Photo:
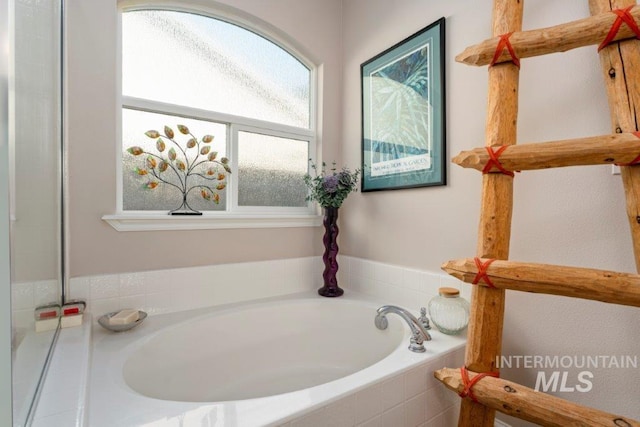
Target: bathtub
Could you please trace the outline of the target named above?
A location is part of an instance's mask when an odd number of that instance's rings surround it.
[[[275,299],[151,316],[138,327],[128,332],[116,334],[98,328],[94,329],[89,410],[90,427],[163,426],[212,426],[236,427],[297,425],[320,426],[336,424],[328,419],[338,416],[340,425],[357,425],[393,409],[397,420],[391,426],[418,425],[408,421],[409,402],[413,400],[413,408],[428,408],[430,402],[440,402],[433,409],[432,418],[457,403],[455,394],[441,390],[431,377],[433,368],[461,365],[464,338],[448,336],[433,330],[433,340],[426,343],[427,352],[421,354],[408,351],[410,331],[401,319],[393,314],[389,314],[389,328],[383,331],[376,329],[373,320],[381,302],[351,293],[340,298],[322,298],[309,292]],[[424,409],[419,409],[425,422],[429,416]],[[438,395],[432,398],[426,395],[429,389]]]

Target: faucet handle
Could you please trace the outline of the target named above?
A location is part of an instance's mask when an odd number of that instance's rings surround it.
[[[429,320],[426,315],[426,308],[421,306],[420,311],[420,316],[418,320],[425,330],[430,330],[431,328]]]

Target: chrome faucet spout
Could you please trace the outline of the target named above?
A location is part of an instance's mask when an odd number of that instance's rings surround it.
[[[388,321],[386,317],[387,314],[392,313],[396,314],[406,321],[411,330],[412,334],[409,347],[410,350],[416,352],[425,352],[424,341],[430,341],[431,337],[429,333],[418,320],[418,319],[409,312],[401,307],[390,305],[386,305],[381,307],[377,310],[377,314],[374,321],[377,328],[383,330],[388,327]]]

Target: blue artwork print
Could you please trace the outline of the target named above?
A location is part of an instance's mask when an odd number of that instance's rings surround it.
[[[372,93],[371,124],[370,134],[371,138],[371,176],[381,176],[431,168],[430,144],[429,59],[429,44],[399,58],[390,64],[372,72],[370,76]]]

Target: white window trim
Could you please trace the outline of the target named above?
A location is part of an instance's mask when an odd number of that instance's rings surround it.
[[[119,139],[122,133],[121,112],[123,108],[162,113],[171,113],[188,118],[203,119],[229,124],[231,131],[248,130],[275,136],[301,139],[309,142],[309,153],[315,155],[317,164],[319,157],[317,141],[318,82],[317,67],[296,49],[280,40],[283,38],[262,30],[257,25],[244,19],[230,17],[228,12],[215,11],[208,8],[191,9],[170,1],[157,0],[153,2],[119,0],[120,14],[118,21],[118,61],[117,65],[119,72],[117,80],[117,126]],[[221,19],[252,31],[283,48],[304,64],[310,71],[310,128],[305,129],[244,117],[132,97],[122,96],[121,55],[122,46],[121,33],[121,12],[143,8],[168,9],[209,15],[215,19]],[[116,204],[116,214],[105,215],[101,218],[118,231],[202,230],[207,229],[264,228],[303,227],[320,227],[323,221],[316,203],[310,203],[305,207],[295,208],[273,207],[237,207],[237,199],[233,212],[205,212],[200,216],[173,216],[161,211],[124,211],[122,204],[122,141],[121,138],[116,148],[116,171],[117,175]],[[233,166],[237,170],[237,160],[229,153]]]

